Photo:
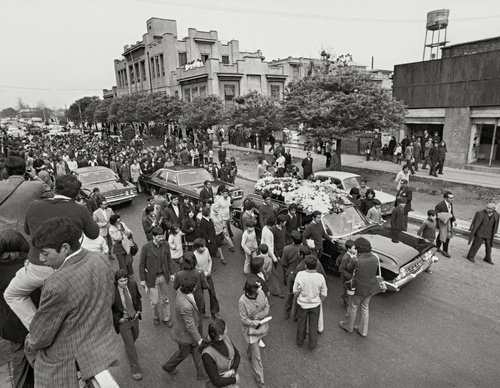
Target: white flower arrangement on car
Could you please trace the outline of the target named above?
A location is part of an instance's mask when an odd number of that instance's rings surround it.
[[[256,193],[261,194],[265,192],[270,193],[272,198],[284,201],[286,204],[295,203],[301,208],[304,213],[310,214],[314,211],[319,211],[323,214],[336,213],[341,213],[344,209],[346,205],[351,205],[347,193],[340,190],[329,180],[323,182],[319,181],[314,182],[303,180],[297,180],[290,178],[281,178],[268,177],[260,179],[256,184],[255,189]]]

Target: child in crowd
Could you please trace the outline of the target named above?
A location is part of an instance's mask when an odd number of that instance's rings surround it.
[[[183,255],[182,233],[178,224],[174,224],[171,229],[171,233],[170,233],[168,238],[168,242],[170,249],[171,257],[175,267],[175,274],[181,270],[181,263]]]
[[[255,222],[251,220],[246,222],[246,228],[242,235],[241,242],[241,246],[245,253],[245,259],[243,272],[248,275],[250,272],[250,263],[252,258],[256,256],[258,245],[257,239],[255,231]]]
[[[375,198],[373,201],[373,207],[370,208],[367,213],[367,218],[372,221],[376,223],[380,224],[384,221],[382,219],[381,206],[381,201]]]
[[[402,158],[402,147],[401,143],[398,143],[395,149],[394,154],[396,160],[395,163],[400,164],[401,164]]]
[[[427,219],[423,221],[417,233],[417,234],[430,242],[434,244],[436,235],[436,220],[437,214],[434,209],[430,209],[427,213],[428,217]],[[432,273],[429,267],[426,271],[428,273]]]
[[[366,161],[369,161],[370,159],[371,148],[371,144],[372,143],[368,142],[365,149]]]
[[[279,283],[274,266],[273,260],[269,255],[269,247],[265,244],[261,244],[259,247],[260,254],[259,256],[263,257],[264,261],[263,269],[262,270],[265,276],[268,287],[271,294],[277,296],[281,294],[281,289],[280,291]]]

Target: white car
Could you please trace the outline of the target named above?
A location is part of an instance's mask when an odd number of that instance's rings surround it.
[[[9,127],[7,130],[7,134],[8,136],[17,137],[24,137],[26,136],[26,132],[24,130],[17,127]]]
[[[329,179],[339,188],[348,192],[355,187],[359,189],[361,188],[362,180],[361,176],[352,173],[337,171],[321,171],[313,173],[317,180],[318,179],[322,181]],[[394,195],[377,190],[374,190],[375,196],[381,203],[382,215],[388,215],[392,213],[396,199]]]

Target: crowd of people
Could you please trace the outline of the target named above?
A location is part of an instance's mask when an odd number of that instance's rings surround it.
[[[85,381],[117,363],[115,332],[122,337],[133,379],[142,380],[141,362],[136,349],[142,312],[141,287],[151,303],[153,323],[171,328],[172,336],[178,347],[161,368],[170,375],[178,374],[177,366],[191,354],[198,379],[207,381],[207,386],[233,386],[239,382],[240,354],[228,335],[228,329],[220,313],[220,304],[212,274],[216,260],[225,265],[236,245],[230,223],[232,203],[227,186],[214,187],[206,180],[198,203],[162,190],[155,196],[147,197],[142,216],[142,227],[147,243],[138,248],[134,238],[142,231],[133,230],[108,206],[105,198],[95,191],[86,206],[78,200],[81,184],[68,168],[74,160],[77,166],[105,163],[125,180],[128,168],[139,161],[140,173],[146,173],[170,163],[201,165],[208,164],[214,176],[221,176],[214,165],[210,142],[167,138],[161,147],[144,148],[140,140],[128,146],[116,138],[85,135],[58,138],[32,138],[26,143],[12,140],[7,145],[0,191],[0,266],[7,268],[2,273],[0,335],[12,343],[15,386],[78,386],[77,370]],[[241,271],[248,276],[237,306],[254,380],[259,387],[266,387],[261,354],[273,309],[270,297],[284,298],[283,318],[296,320],[296,345],[301,348],[307,339],[310,352],[318,346],[318,336],[324,329],[322,304],[328,294],[325,272],[319,260],[322,255],[323,239],[332,239],[321,226],[321,212],[315,211],[302,234],[296,204],[289,205],[286,213],[276,217],[269,195],[264,195],[264,204],[259,208],[251,201],[245,201],[241,222],[243,232],[240,245],[245,257]],[[363,337],[368,336],[369,300],[381,290],[377,276],[380,272],[380,263],[368,240],[361,237],[345,243],[346,251],[337,260],[344,288],[341,297],[347,312],[340,326],[349,333],[356,331]],[[447,192],[418,232],[432,242],[436,232],[436,217],[439,231],[436,245],[446,257],[454,218],[452,192]],[[498,228],[498,214],[489,206],[474,219],[470,255],[471,262],[482,243],[486,245],[487,261],[491,263],[491,241]],[[400,177],[396,206],[391,218],[392,240],[397,244],[400,232],[406,230],[412,197],[407,178]],[[280,143],[275,149],[275,167],[259,162],[258,175],[298,176],[287,151]],[[367,189],[359,203],[363,213],[381,222],[380,205],[373,190]],[[309,152],[301,164],[304,177],[313,177],[312,158]],[[236,168],[235,159],[227,161],[225,147],[219,147],[218,156],[223,167]],[[211,319],[207,337],[204,332],[203,319]],[[139,254],[138,277],[134,272],[134,258]],[[221,181],[235,182],[229,171]],[[118,271],[112,271],[113,259],[118,263]],[[354,285],[353,295],[348,295],[349,284]],[[205,290],[208,294],[209,306],[205,302]]]

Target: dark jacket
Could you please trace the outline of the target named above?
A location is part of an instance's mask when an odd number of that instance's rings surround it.
[[[399,189],[396,198],[402,197],[400,198],[405,198],[407,201],[404,210],[405,215],[407,216],[408,214],[412,209],[412,204],[411,206],[412,198],[412,189],[407,186],[406,187]],[[394,205],[395,206],[397,206],[397,198]]]
[[[448,208],[446,202],[444,200],[440,202],[435,206],[435,209],[437,213],[444,212],[448,212]],[[455,222],[456,220],[454,214],[453,204],[451,204],[451,213],[452,215],[451,222]]]
[[[174,274],[174,268],[170,253],[170,250],[167,242],[163,241],[161,242],[159,249],[154,246],[154,242],[151,241],[142,246],[140,255],[139,272],[140,280],[146,282],[148,288],[155,288],[155,281],[158,273],[162,272],[168,284],[170,280],[170,276]]]
[[[112,306],[113,318],[113,323],[116,333],[119,333],[119,320],[123,317],[124,313],[124,307],[121,299],[119,289],[118,291],[118,286],[115,286],[115,296],[114,301]],[[129,290],[133,305],[136,312],[142,312],[142,298],[140,293],[136,282],[131,278],[129,278],[127,286],[128,290]]]
[[[195,302],[194,302],[185,294],[178,290],[172,312],[173,327],[172,332],[172,339],[179,344],[189,344],[194,345],[198,343],[201,338],[201,335],[198,330],[200,326],[200,314]]]
[[[213,188],[211,187],[208,188],[204,187],[203,188],[200,192],[199,198],[200,202],[201,202],[206,205],[207,204],[213,203],[214,199]]]
[[[407,217],[405,214],[405,210],[400,208],[398,205],[397,207],[395,207],[391,215],[391,219],[390,223],[392,229],[400,231],[406,231],[407,229]]]
[[[356,288],[355,295],[358,296],[365,297],[376,294],[379,290],[379,284],[376,277],[378,273],[378,258],[371,252],[360,254],[354,264],[348,266],[348,270],[352,269],[352,266],[354,265],[354,270],[353,281]]]
[[[475,235],[482,223],[484,218],[488,216],[485,210],[477,211],[471,223],[470,228],[471,233],[469,234],[468,245],[473,241]],[[497,232],[498,234],[499,225],[499,221],[500,215],[495,210],[491,217],[494,217],[493,232],[492,239]]]

